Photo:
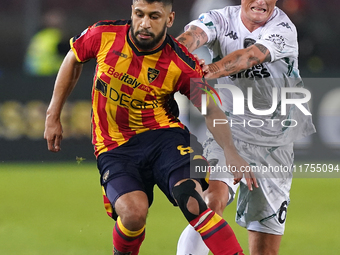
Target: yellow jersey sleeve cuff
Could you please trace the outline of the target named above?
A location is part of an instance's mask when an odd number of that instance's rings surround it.
[[[71,38],[70,41],[70,46],[72,50],[75,55],[76,58],[78,62],[83,63],[83,60],[82,62],[78,56],[77,52],[74,47],[73,44],[73,38]]]

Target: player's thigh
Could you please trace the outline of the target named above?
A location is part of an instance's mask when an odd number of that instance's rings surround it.
[[[147,170],[141,171],[142,165],[136,164],[136,162],[143,162],[138,159],[142,157],[142,153],[139,153],[134,150],[134,154],[130,153],[132,148],[123,145],[111,151],[103,153],[99,155],[97,164],[101,177],[101,182],[104,200],[104,204],[107,211],[108,215],[115,219],[116,219],[120,211],[122,213],[124,208],[131,209],[133,205],[142,208],[144,212],[147,207],[152,204],[153,196],[153,188],[154,184],[152,179],[146,177],[148,172]],[[121,197],[123,202],[119,203],[117,208],[117,202]],[[131,157],[136,157],[135,160]],[[144,175],[141,174],[143,171]]]
[[[254,231],[252,231],[248,230],[248,239],[249,249],[250,255],[264,255],[262,254],[271,255],[277,255],[279,251],[280,243],[281,243],[282,235],[276,235]]]
[[[279,170],[277,171],[269,174],[263,173],[256,173],[259,188],[249,191],[244,181],[240,185],[240,190],[238,199],[236,220],[238,224],[248,229],[248,230],[276,235],[283,235],[284,231],[287,212],[287,208],[290,202],[290,198],[289,198],[292,179],[291,173],[280,170],[285,165],[289,170],[293,164],[292,147],[291,145],[273,148],[248,145],[246,148],[252,151],[252,160],[250,164],[258,166],[264,166]]]
[[[230,204],[235,198],[236,192],[239,184],[234,185],[234,177],[230,169],[231,168],[226,165],[226,161],[223,149],[219,146],[215,140],[209,137],[203,144],[204,151],[203,155],[207,158],[210,168],[209,184],[212,183],[209,187],[207,191],[205,191],[205,195],[209,195],[213,199],[220,199],[220,202],[226,205]],[[214,196],[214,194],[218,194],[218,196]],[[228,190],[225,189],[228,188]]]
[[[157,150],[157,158],[154,158],[152,162],[152,166],[155,182],[171,202],[175,205],[177,205],[173,197],[172,190],[176,183],[182,180],[189,179],[195,179],[202,185],[202,189],[207,189],[207,184],[203,174],[202,178],[191,175],[196,165],[207,167],[207,161],[202,157],[203,149],[200,143],[198,143],[196,137],[192,135],[186,130],[172,128],[165,131],[159,141],[159,146]],[[158,146],[156,142],[154,146]]]

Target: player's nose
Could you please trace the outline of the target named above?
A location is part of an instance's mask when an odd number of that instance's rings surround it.
[[[141,24],[140,25],[141,28],[150,28],[151,26],[150,19],[146,14],[142,20]]]

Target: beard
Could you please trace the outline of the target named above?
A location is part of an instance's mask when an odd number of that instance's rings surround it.
[[[137,30],[139,31],[135,32],[133,24],[131,24],[131,36],[134,42],[138,48],[144,51],[147,51],[152,49],[156,47],[161,41],[163,37],[166,32],[166,29],[167,27],[165,23],[164,26],[161,32],[157,35],[145,29]],[[141,33],[146,34],[152,38],[148,40],[141,39],[139,38],[138,40],[137,35]]]

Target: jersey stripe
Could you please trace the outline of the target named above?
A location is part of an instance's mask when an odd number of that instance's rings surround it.
[[[120,124],[119,127],[119,132],[121,132],[124,138],[124,139],[128,140],[129,139],[134,135],[136,134],[136,131],[134,131],[130,128],[129,115],[129,110],[130,109],[119,106],[117,106],[116,117],[116,122]]]
[[[168,66],[170,65],[171,61],[171,56],[167,55],[168,52],[164,49],[159,57],[162,61],[157,61],[157,63],[155,67],[156,70],[160,70],[165,69],[163,70],[168,70]],[[151,83],[150,84],[160,88],[162,87],[166,76],[168,72],[161,72],[158,76],[156,80]]]
[[[127,21],[101,21],[83,32],[81,36],[76,38],[72,49],[81,60],[85,61],[96,56],[97,66],[94,80],[92,96],[92,123],[93,141],[96,156],[103,152],[113,149],[125,143],[134,135],[152,129],[175,127],[185,128],[178,118],[178,107],[173,97],[174,92],[179,91],[190,98],[190,78],[201,78],[200,70],[194,70],[197,66],[193,57],[172,38],[168,35],[160,47],[147,52],[138,50],[132,42],[128,35],[130,26]]]
[[[109,51],[109,52],[106,53],[106,57],[104,62],[108,65],[114,67],[119,59],[120,57],[119,52],[121,52],[124,46],[124,44],[125,38],[121,36],[117,36],[114,41]],[[114,54],[107,54],[109,53],[113,52],[112,53]],[[110,37],[106,38],[109,39],[110,39]]]
[[[146,110],[142,110],[142,120],[143,126],[144,126],[149,129],[155,129],[160,128],[160,126],[158,122],[157,122],[155,118],[154,111],[153,109],[144,109]]]
[[[127,70],[127,74],[128,74],[136,78],[138,78],[140,73],[142,69],[142,65],[144,57],[145,56],[141,56],[133,55],[132,59],[130,63],[129,69]]]

